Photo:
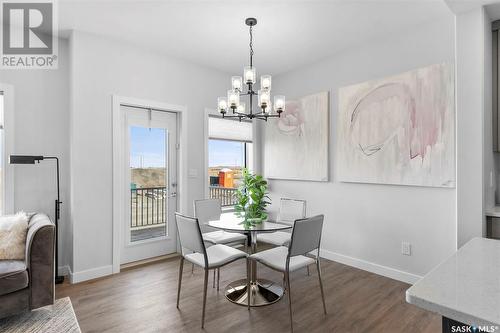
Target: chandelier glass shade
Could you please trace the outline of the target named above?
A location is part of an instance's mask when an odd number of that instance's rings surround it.
[[[272,103],[271,98],[271,93],[272,79],[271,75],[262,75],[260,78],[260,89],[255,92],[254,86],[257,82],[257,73],[256,68],[253,64],[253,36],[252,31],[257,22],[256,18],[246,18],[245,23],[249,26],[250,38],[250,65],[243,68],[243,76],[231,76],[231,89],[227,91],[227,96],[218,98],[217,103],[217,107],[223,118],[238,118],[240,121],[246,119],[258,119],[267,121],[268,118],[280,117],[281,113],[285,110],[285,96],[281,95],[275,95]],[[257,97],[257,111],[253,111],[254,105],[254,97]],[[248,104],[240,100],[246,97]]]

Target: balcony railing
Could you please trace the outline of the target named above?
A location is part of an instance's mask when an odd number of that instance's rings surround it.
[[[148,188],[141,188],[131,189],[131,229],[134,230],[155,227],[166,223],[167,215],[165,203],[166,203],[167,195],[166,187],[152,187]]]
[[[236,200],[235,194],[237,190],[236,188],[228,188],[216,186],[209,186],[209,192],[210,198],[217,198],[221,199],[222,205],[224,207],[230,206],[234,206],[237,203]]]

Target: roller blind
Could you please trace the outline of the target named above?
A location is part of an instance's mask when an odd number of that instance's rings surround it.
[[[209,119],[208,129],[210,139],[229,140],[249,142],[252,142],[252,123],[247,121],[242,121],[226,119],[210,116]]]

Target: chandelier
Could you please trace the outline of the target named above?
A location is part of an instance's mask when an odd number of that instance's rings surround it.
[[[223,118],[237,118],[241,121],[243,119],[258,119],[267,121],[268,118],[280,117],[281,113],[285,110],[285,96],[279,95],[274,96],[274,108],[271,102],[271,75],[262,75],[260,79],[260,88],[257,92],[253,89],[256,82],[256,69],[253,65],[253,38],[252,31],[257,22],[256,18],[247,18],[245,21],[246,25],[249,26],[250,40],[250,65],[245,67],[244,66],[243,77],[239,76],[235,76],[231,77],[232,89],[227,91],[227,97],[218,97],[218,110],[221,114]],[[253,108],[254,104],[254,98],[257,94],[258,111],[254,112]],[[248,111],[246,108],[246,103],[239,100],[243,96],[248,96]],[[247,85],[247,91],[243,92],[243,85]]]

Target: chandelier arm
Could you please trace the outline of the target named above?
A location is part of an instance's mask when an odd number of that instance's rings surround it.
[[[232,112],[232,115],[225,116],[228,117],[247,117],[247,114],[245,113],[240,112],[236,111]]]
[[[223,115],[223,118],[244,118],[244,116],[238,115]]]
[[[260,111],[262,112],[255,113],[254,115],[266,115],[266,112],[264,111]],[[266,116],[271,116],[269,114]]]
[[[254,115],[255,117],[256,118],[280,118],[280,114],[266,114],[268,115],[262,114],[258,114]]]

